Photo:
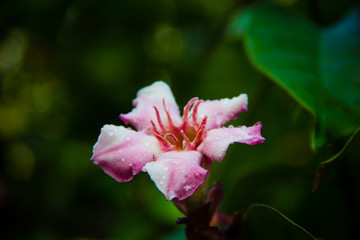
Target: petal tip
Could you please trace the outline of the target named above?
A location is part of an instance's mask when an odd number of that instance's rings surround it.
[[[248,106],[248,95],[246,94],[240,94],[237,98],[239,103],[241,106],[242,107],[238,110],[241,112],[246,112],[248,109],[247,104]]]
[[[129,122],[125,115],[127,114],[120,114],[119,117],[125,124],[129,124]]]

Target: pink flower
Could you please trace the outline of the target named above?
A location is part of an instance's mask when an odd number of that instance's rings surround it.
[[[235,98],[210,101],[204,101],[193,98],[185,106],[182,117],[171,91],[166,83],[159,81],[138,91],[137,98],[132,102],[135,107],[130,113],[119,115],[121,119],[127,124],[129,123],[135,127],[137,131],[122,126],[104,125],[93,151],[92,161],[102,167],[104,171],[118,181],[123,182],[131,180],[133,176],[143,171],[148,173],[160,191],[166,196],[167,200],[182,200],[192,195],[204,182],[208,172],[208,168],[211,161],[221,162],[229,145],[235,142],[245,143],[251,145],[259,144],[265,140],[261,135],[261,122],[256,123],[253,127],[242,126],[238,127],[218,128],[230,120],[237,118],[239,113],[247,110],[247,94],[242,94]]]

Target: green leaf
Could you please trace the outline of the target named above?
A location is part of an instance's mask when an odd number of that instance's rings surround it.
[[[253,6],[238,15],[229,27],[231,37],[243,36],[248,54],[256,67],[281,86],[316,117],[317,121],[315,131],[314,146],[319,147],[332,140],[351,134],[360,124],[360,11],[353,11],[338,23],[327,28],[320,28],[311,22],[293,13],[288,9],[278,7],[268,3],[258,6]]]
[[[284,239],[285,240],[289,239],[293,240],[316,239],[304,229],[273,208],[269,206],[260,204],[254,204],[249,206],[242,217],[241,226],[241,237],[238,239],[247,240],[261,240],[265,239],[269,240],[273,239],[280,240]]]
[[[320,183],[322,182],[330,168],[334,166],[336,164],[344,159],[352,152],[359,149],[360,143],[360,128],[358,128],[355,132],[349,139],[344,146],[339,152],[329,159],[320,163],[316,171],[316,173],[313,185],[313,191],[317,191],[318,188]]]

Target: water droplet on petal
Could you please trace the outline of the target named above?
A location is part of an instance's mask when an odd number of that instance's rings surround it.
[[[162,175],[162,179],[165,179],[167,177],[163,176]]]
[[[108,136],[113,136],[114,134],[114,132],[110,131],[109,133],[108,131]]]
[[[187,186],[184,186],[184,188],[187,192],[188,191],[193,187],[189,185],[185,185]]]
[[[132,139],[130,137],[126,137],[125,139],[126,141],[130,141]]]
[[[164,171],[168,171],[169,169],[169,167],[164,167],[163,169]]]
[[[160,181],[160,185],[163,185],[165,183],[162,181]]]
[[[121,161],[124,162],[125,160],[125,158],[122,158]]]
[[[145,146],[149,146],[151,144],[147,142],[146,141]]]

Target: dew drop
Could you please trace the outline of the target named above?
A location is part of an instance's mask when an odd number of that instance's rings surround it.
[[[165,183],[162,181],[160,181],[160,185],[163,185]]]
[[[151,144],[147,142],[146,141],[145,146],[149,146]]]
[[[130,141],[132,139],[130,137],[126,137],[125,139],[126,141]]]
[[[168,171],[169,169],[169,167],[164,167],[163,169],[164,171]]]
[[[162,175],[162,179],[165,179],[167,177],[163,176]]]
[[[230,100],[226,98],[227,99],[223,99],[223,102],[222,100],[223,105],[227,105],[228,104]]]
[[[184,188],[187,192],[188,191],[193,187],[189,185],[185,185],[187,186],[184,186]]]
[[[110,131],[109,133],[108,131],[108,136],[113,136],[114,134],[114,132]]]
[[[122,158],[121,161],[124,162],[125,160],[125,158]]]

